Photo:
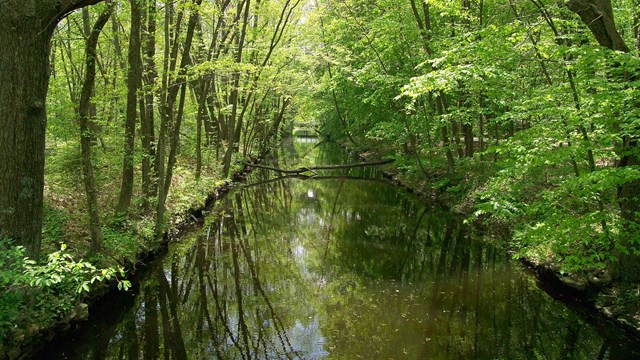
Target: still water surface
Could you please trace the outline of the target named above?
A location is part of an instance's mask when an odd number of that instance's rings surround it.
[[[278,174],[254,171],[245,187],[236,190],[220,201],[201,227],[182,237],[166,254],[145,269],[133,291],[117,294],[92,308],[89,322],[67,337],[53,342],[39,355],[45,359],[559,359],[634,358],[636,350],[628,345],[610,342],[619,334],[606,335],[610,328],[599,326],[598,330],[539,289],[534,278],[508,256],[507,252],[449,213],[425,203],[381,180],[372,169],[324,173],[327,178],[314,180],[275,179]],[[290,158],[305,165],[347,162],[349,157],[326,146],[306,142],[289,145]],[[297,165],[281,161],[283,168]]]

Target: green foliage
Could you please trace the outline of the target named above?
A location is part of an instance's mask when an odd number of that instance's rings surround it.
[[[61,249],[48,255],[47,260],[40,264],[25,257],[24,247],[14,245],[10,240],[0,240],[0,339],[4,339],[0,345],[7,346],[12,341],[19,341],[34,335],[40,330],[63,318],[84,296],[101,283],[116,281],[118,289],[127,290],[131,285],[128,280],[122,280],[125,274],[123,268],[98,268],[86,261],[76,261],[66,250],[66,246],[62,245]]]
[[[316,136],[316,132],[312,129],[304,127],[295,127],[292,132],[293,136],[312,136],[310,137]]]
[[[45,205],[44,211],[43,222],[42,241],[45,246],[52,244],[56,244],[64,238],[64,226],[67,220],[68,220],[66,215],[63,210],[51,208]]]
[[[221,179],[221,169],[227,169],[225,151],[231,148],[231,173],[244,169],[243,160],[268,151],[291,125],[301,108],[293,101],[295,94],[304,91],[309,75],[301,60],[314,57],[296,41],[306,12],[305,2],[280,0],[245,3],[251,23],[244,24],[236,2],[195,2],[182,0],[161,5],[154,2],[123,2],[113,6],[112,24],[101,29],[95,59],[98,68],[88,110],[88,129],[80,134],[79,104],[87,73],[86,50],[87,30],[94,26],[99,15],[114,4],[99,4],[62,16],[51,41],[51,77],[48,81],[44,201],[46,205],[41,257],[50,256],[47,265],[26,264],[18,253],[6,252],[15,267],[2,267],[8,279],[27,277],[16,285],[22,290],[12,294],[22,301],[21,292],[49,294],[38,300],[39,316],[30,315],[33,324],[46,316],[55,317],[81,297],[91,282],[114,276],[111,272],[94,274],[98,270],[85,262],[76,262],[69,256],[86,257],[91,249],[91,261],[102,266],[135,262],[138,255],[155,247],[166,228],[184,220],[190,211],[202,208],[216,187],[227,183]],[[131,58],[129,41],[135,44],[131,4],[141,5],[144,19],[141,34],[142,69],[138,72]],[[160,31],[148,32],[153,23],[157,30],[167,27],[172,33],[172,50],[167,49]],[[130,196],[123,196],[124,209],[115,210],[122,190],[130,186],[133,190]],[[133,134],[124,126],[134,104],[135,127]],[[127,103],[129,90],[139,95],[135,104]],[[19,307],[9,305],[4,313],[20,315]],[[162,181],[170,182],[165,195],[157,190]],[[56,251],[63,240],[69,245],[69,253]],[[133,181],[122,173],[129,173],[129,155],[133,166]],[[81,138],[91,140],[88,158],[86,142],[81,149]],[[155,57],[146,57],[153,42]],[[163,179],[158,179],[159,164],[163,164]],[[44,303],[50,294],[54,297],[49,307]],[[166,96],[182,86],[177,96]],[[200,101],[204,90],[208,101]],[[238,32],[246,27],[247,33],[241,36]],[[134,140],[132,150],[128,141],[132,136]],[[238,57],[241,45],[245,56]],[[237,125],[237,134],[228,135]],[[9,334],[1,333],[0,342]],[[128,79],[137,73],[140,79]],[[189,32],[196,34],[187,41]],[[90,171],[94,180],[85,175]]]
[[[24,313],[26,309],[25,295],[20,292],[20,285],[25,283],[27,278],[24,272],[24,248],[12,246],[10,242],[4,240],[0,242],[1,251],[0,254],[0,339],[9,339],[10,331],[18,326],[17,323]]]
[[[347,130],[360,146],[373,148],[384,156],[393,157],[401,178],[416,186],[425,185],[425,174],[431,181],[428,185],[454,202],[454,208],[472,215],[472,219],[510,224],[516,233],[511,242],[517,255],[560,263],[564,273],[600,269],[617,261],[616,254],[636,253],[637,224],[622,220],[618,194],[619,188],[640,181],[637,165],[618,166],[624,157],[637,156],[640,148],[625,146],[629,139],[638,137],[640,113],[640,61],[638,57],[601,47],[578,17],[564,6],[550,3],[488,1],[468,4],[428,0],[429,22],[422,2],[411,3],[390,0],[363,7],[358,0],[343,2],[327,1],[318,4],[315,15],[320,18],[315,36],[323,57],[316,74],[319,84],[315,89],[321,128],[337,139],[344,139]],[[632,33],[633,7],[628,1],[615,8],[619,28]],[[474,155],[470,154],[467,136],[471,137]]]
[[[169,206],[170,216],[178,216],[183,215],[188,211],[203,208],[207,198],[212,191],[226,183],[226,181],[217,179],[213,177],[203,177],[196,180],[192,173],[186,169],[177,169],[179,179],[169,196]],[[237,163],[240,163],[239,157]],[[242,164],[238,164],[237,166],[242,166]]]
[[[145,238],[131,229],[132,225],[126,222],[103,227],[103,244],[106,254],[115,259],[124,259],[130,263],[135,263],[138,253],[144,249],[147,241],[151,238]],[[145,232],[144,227],[142,231]]]
[[[66,246],[62,245],[61,249],[48,255],[46,263],[39,265],[35,262],[31,260],[25,260],[25,268],[24,273],[30,287],[38,289],[41,291],[50,291],[53,293],[63,293],[67,294],[74,293],[79,294],[90,291],[90,284],[97,282],[116,280],[120,277],[124,277],[124,269],[120,268],[116,269],[112,268],[98,269],[90,263],[82,261],[75,261],[72,256],[65,252]],[[119,281],[119,288],[127,288],[131,286],[127,280]]]

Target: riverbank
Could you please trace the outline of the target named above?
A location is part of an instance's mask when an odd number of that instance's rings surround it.
[[[555,298],[559,299],[583,316],[587,316],[590,321],[599,322],[605,320],[633,335],[632,329],[627,329],[614,319],[603,318],[601,312],[592,311],[594,306],[590,291],[577,290],[569,287],[567,278],[560,276],[558,270],[549,272],[542,267],[534,264],[530,264],[535,271],[537,278],[541,279],[541,287]],[[401,187],[422,199],[451,205],[445,208],[456,208],[459,215],[469,216],[469,212],[460,211],[460,201],[454,201],[451,197],[447,197],[448,192],[439,192],[432,187],[425,186],[426,182],[421,184],[409,181],[399,169],[394,164],[385,164],[381,170],[385,177],[396,186]],[[207,207],[197,207],[183,213],[180,221],[176,220],[172,222],[177,230],[169,233],[165,239],[168,240],[182,233],[192,224],[200,219],[206,212]],[[491,222],[483,224],[477,220],[475,226],[493,234],[490,241],[503,242],[510,237],[509,229],[502,224],[501,226],[491,226]],[[231,182],[225,182],[221,187],[207,197],[204,205],[209,205],[232,189]],[[359,154],[369,160],[373,160],[381,156],[373,152],[367,152]],[[155,254],[147,254],[148,257],[135,262],[139,265],[144,265],[154,258]],[[310,195],[305,190],[306,198]]]
[[[248,183],[224,198],[198,228],[181,235],[179,240],[140,273],[130,293],[115,293],[95,306],[88,322],[46,346],[38,359],[120,358],[120,354],[139,354],[148,359],[161,356],[232,359],[241,358],[282,358],[294,353],[302,359],[404,358],[409,359],[451,357],[470,359],[503,358],[560,358],[570,352],[574,358],[590,358],[604,346],[623,348],[626,354],[640,354],[634,344],[620,344],[616,331],[600,331],[536,287],[536,280],[508,256],[503,247],[495,246],[455,214],[422,200],[381,178],[380,172],[370,167],[343,172],[328,171],[304,178],[280,176],[272,172],[256,171],[249,177]],[[309,151],[313,144],[298,143],[272,166],[289,169],[351,163],[355,160],[330,143]]]
[[[224,180],[209,178],[202,179],[195,185],[188,182],[180,181],[173,196],[171,193],[167,201],[168,219],[165,231],[159,242],[148,230],[150,220],[145,218],[130,220],[125,224],[119,224],[117,229],[105,228],[112,231],[106,241],[112,240],[118,243],[105,243],[106,256],[92,258],[91,263],[99,267],[123,267],[124,273],[118,278],[113,277],[102,282],[94,282],[70,304],[64,304],[64,310],[56,309],[56,313],[43,314],[31,321],[24,321],[22,326],[13,328],[13,337],[5,339],[0,346],[0,359],[22,359],[37,351],[44,344],[72,329],[78,323],[87,319],[91,310],[91,305],[111,292],[120,291],[120,283],[136,277],[138,270],[143,269],[158,256],[165,252],[171,242],[201,222],[217,201],[221,199],[240,183],[244,181],[247,173],[252,170],[245,166],[233,174],[231,178]],[[48,238],[43,243],[47,248],[64,244],[65,248],[70,249],[70,256],[81,259],[88,254],[78,250],[86,247],[86,241],[81,232],[65,232],[59,231],[57,239]],[[76,224],[69,224],[69,229],[77,229]],[[52,227],[51,220],[45,227]],[[60,238],[64,233],[64,243]],[[132,243],[136,246],[123,246]],[[68,219],[73,218],[68,213]]]
[[[631,338],[640,340],[640,284],[624,282],[612,278],[609,269],[586,269],[574,272],[566,272],[558,254],[549,253],[547,259],[536,255],[526,257],[523,245],[511,240],[516,229],[524,224],[504,221],[487,211],[478,211],[478,192],[489,178],[487,168],[480,172],[473,163],[466,163],[466,178],[454,180],[444,171],[437,172],[426,178],[421,178],[414,167],[411,172],[405,171],[398,166],[398,161],[383,166],[381,170],[392,182],[424,199],[435,202],[467,219],[490,238],[507,245],[510,252],[522,262],[543,283],[542,288],[558,300],[582,307],[581,315],[590,317],[596,321],[605,321],[621,329]],[[384,159],[384,155],[374,150],[358,151],[351,149],[357,156],[367,161]],[[349,149],[349,145],[342,145]]]

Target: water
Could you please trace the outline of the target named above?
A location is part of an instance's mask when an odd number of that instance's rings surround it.
[[[295,139],[297,143],[318,143],[319,141],[317,137],[301,136],[300,137],[296,137],[296,139]]]
[[[131,293],[118,293],[92,308],[89,323],[45,348],[39,357],[49,359],[450,359],[561,359],[630,358],[639,354],[603,324],[591,325],[537,287],[535,278],[530,275],[502,249],[451,214],[425,203],[375,177],[375,170],[363,169],[321,174],[322,179],[276,179],[278,174],[254,171],[247,186],[231,193],[215,207],[201,228],[186,235],[163,256],[146,269]],[[301,159],[291,163],[281,162],[282,169],[311,164],[345,163],[348,156],[309,142],[289,144],[290,158]]]

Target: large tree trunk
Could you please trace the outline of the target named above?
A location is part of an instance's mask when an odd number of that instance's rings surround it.
[[[27,255],[35,259],[39,257],[41,237],[44,178],[44,165],[46,121],[46,97],[49,80],[49,58],[53,31],[58,21],[71,11],[84,6],[99,2],[101,0],[47,0],[0,0],[0,84],[0,167],[0,236],[14,239],[18,244],[26,247]]]
[[[0,148],[0,237],[7,237],[15,240],[17,244],[25,246],[28,256],[37,260],[40,250],[43,202],[46,113],[45,105],[49,79],[49,64],[50,42],[54,27],[47,24],[48,19],[39,17],[37,13],[30,14],[24,9],[15,9],[15,13],[8,13],[8,5],[0,5],[0,80]]]

